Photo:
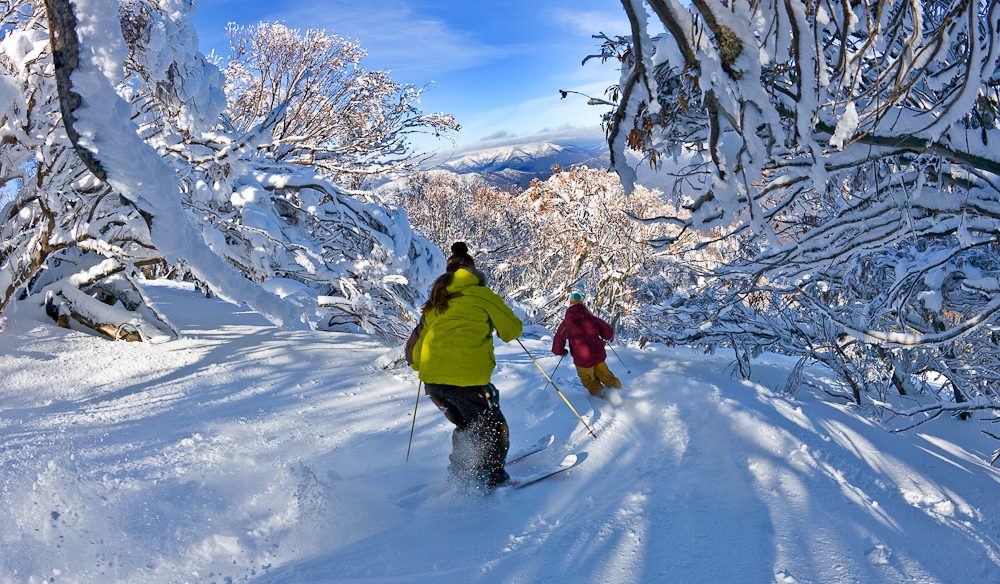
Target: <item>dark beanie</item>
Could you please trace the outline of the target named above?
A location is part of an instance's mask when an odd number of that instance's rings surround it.
[[[447,271],[454,271],[460,268],[474,268],[475,264],[474,260],[468,253],[468,246],[463,242],[459,241],[452,244],[451,248],[452,254],[447,261]]]

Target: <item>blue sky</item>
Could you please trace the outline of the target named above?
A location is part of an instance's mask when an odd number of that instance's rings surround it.
[[[511,143],[603,135],[600,125],[601,108],[587,105],[581,96],[559,100],[558,89],[570,89],[598,96],[619,78],[616,64],[593,61],[581,67],[582,58],[598,49],[592,33],[625,34],[629,28],[619,0],[509,0],[505,1],[385,0],[200,0],[194,19],[203,53],[227,54],[224,26],[230,21],[245,25],[263,21],[279,21],[292,28],[319,28],[360,41],[369,54],[364,64],[369,69],[391,70],[394,81],[417,84],[435,83],[424,95],[422,106],[427,111],[454,113],[463,128],[455,138],[462,151]],[[420,145],[450,152],[448,142]]]

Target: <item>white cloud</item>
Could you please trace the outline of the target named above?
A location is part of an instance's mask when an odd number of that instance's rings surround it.
[[[426,151],[436,151],[435,162],[486,148],[517,144],[544,142],[572,142],[602,138],[604,134],[600,115],[609,108],[587,105],[587,99],[577,94],[561,99],[557,91],[552,92],[529,99],[473,114],[462,119],[463,130],[456,136],[457,144],[454,148],[429,139],[415,139],[418,149]],[[567,88],[583,93],[600,96],[607,83],[595,82],[589,84],[572,86]]]
[[[563,100],[557,89],[552,90],[536,97],[478,113],[463,120],[463,124],[471,138],[476,139],[501,131],[516,132],[535,131],[539,128],[569,126],[597,126],[600,122],[600,115],[609,108],[587,105],[587,99],[580,95],[571,94]],[[597,81],[586,84],[564,87],[566,89],[601,98],[608,83]]]
[[[575,126],[567,124],[556,128],[544,128],[535,133],[528,133],[520,135],[512,135],[506,138],[498,140],[484,140],[457,150],[463,152],[516,144],[547,142],[558,143],[570,143],[600,139],[604,138],[604,133],[600,125],[590,126]]]
[[[501,141],[517,137],[510,132],[506,130],[499,130],[495,132],[486,136],[483,136],[480,140],[480,142],[484,142]]]
[[[266,20],[280,21],[293,28],[321,28],[333,33],[361,41],[361,46],[368,51],[370,59],[369,67],[392,70],[394,79],[413,82],[426,81],[437,75],[481,65],[501,58],[507,54],[505,49],[478,42],[470,33],[452,28],[447,23],[419,14],[403,1],[380,2],[377,9],[366,2],[354,2],[347,0],[334,0],[315,5],[298,5],[270,16]]]
[[[604,33],[610,36],[631,34],[628,19],[623,11],[574,10],[562,8],[553,11],[554,18],[559,22],[574,29],[578,32],[588,35]]]

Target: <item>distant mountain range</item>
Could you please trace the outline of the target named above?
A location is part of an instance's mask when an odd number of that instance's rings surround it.
[[[480,180],[502,189],[514,188],[525,189],[534,179],[545,180],[551,176],[554,164],[566,170],[573,166],[586,166],[596,169],[608,169],[610,164],[607,144],[602,139],[569,143],[540,142],[519,144],[470,152],[459,157],[434,161],[426,167],[425,171],[451,174],[465,181]],[[673,192],[674,177],[672,173],[690,162],[690,158],[676,162],[665,160],[665,166],[658,171],[651,170],[648,165],[640,162],[634,153],[627,152],[629,163],[637,170],[637,183],[651,189],[658,189],[671,198],[681,194]],[[386,177],[370,188],[380,191],[391,191],[401,186],[406,179],[398,177]]]
[[[607,146],[603,142],[586,144],[560,144],[544,142],[514,145],[478,151],[438,165],[435,168],[462,175],[475,174],[487,183],[503,188],[511,186],[526,187],[535,178],[543,180],[551,176],[554,164],[566,168],[576,165],[584,165],[599,168],[608,166]]]
[[[607,143],[602,139],[569,143],[559,143],[545,142],[518,144],[472,152],[451,160],[441,161],[431,167],[435,170],[453,173],[468,178],[478,178],[492,185],[505,189],[511,187],[526,188],[533,179],[545,180],[552,175],[552,168],[555,164],[564,169],[574,166],[587,166],[591,168],[606,169],[611,166]],[[663,170],[654,171],[628,152],[629,163],[636,168],[639,184],[652,189],[658,189],[666,193],[670,192],[675,178]],[[677,165],[669,164],[675,170]]]

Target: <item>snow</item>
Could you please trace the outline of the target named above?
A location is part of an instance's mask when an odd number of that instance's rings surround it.
[[[18,71],[25,70],[30,62],[38,58],[41,53],[45,51],[48,41],[48,37],[44,30],[37,29],[35,30],[14,30],[7,32],[0,42],[0,52],[6,55],[12,62],[13,68]],[[0,103],[9,100],[20,99],[20,91],[16,89],[10,96],[0,95]]]
[[[558,165],[564,168],[580,165],[597,166],[607,166],[606,144],[602,141],[594,141],[584,140],[577,144],[558,144],[547,142],[530,142],[468,152],[456,159],[441,162],[436,166],[437,172],[441,171],[455,173],[465,178],[476,177],[490,184],[504,188],[511,185],[527,187],[534,178],[543,180],[552,174],[552,165]]]
[[[943,297],[939,291],[925,291],[917,294],[918,300],[922,301],[928,310],[935,312],[940,312],[943,305]]]
[[[845,142],[851,139],[860,126],[860,119],[856,110],[854,102],[851,101],[846,104],[844,114],[840,119],[830,140],[830,145],[838,149],[843,149]]]
[[[728,357],[654,345],[617,348],[609,364],[626,381],[619,406],[587,396],[570,368],[554,379],[598,435],[591,439],[517,345],[498,345],[496,375],[515,450],[550,432],[557,436],[553,447],[511,468],[519,476],[577,453],[581,466],[536,485],[483,497],[456,493],[445,482],[451,427],[425,397],[420,401],[410,462],[404,462],[417,384],[413,372],[372,366],[388,348],[363,335],[273,328],[261,315],[195,293],[188,284],[156,282],[145,290],[183,333],[180,339],[158,344],[113,342],[57,328],[26,304],[11,312],[0,340],[0,557],[2,582],[377,582],[997,582],[1000,571],[996,493],[1000,472],[983,461],[996,446],[975,424],[940,418],[908,433],[893,434],[867,417],[872,413],[825,400],[804,389],[794,396],[780,393],[796,360],[772,355],[755,361],[751,382],[730,379]],[[550,337],[522,341],[550,371],[558,359],[547,352]],[[835,376],[815,367],[805,374],[820,387]]]
[[[551,176],[553,164],[567,170],[572,167],[609,168],[610,163],[606,141],[601,140],[583,140],[573,143],[555,144],[547,142],[530,142],[471,152],[453,160],[441,162],[436,166],[424,171],[424,175],[452,177],[465,183],[471,183],[477,180],[505,189],[511,185],[526,189],[534,177],[543,180]],[[637,173],[636,183],[650,189],[658,189],[668,194],[675,183],[674,173],[691,164],[694,152],[684,150],[672,161],[662,161],[658,169],[652,169],[643,159],[642,155],[632,150],[626,150],[625,155],[627,162]],[[375,191],[379,193],[391,193],[406,188],[407,178],[403,177],[380,184]]]

